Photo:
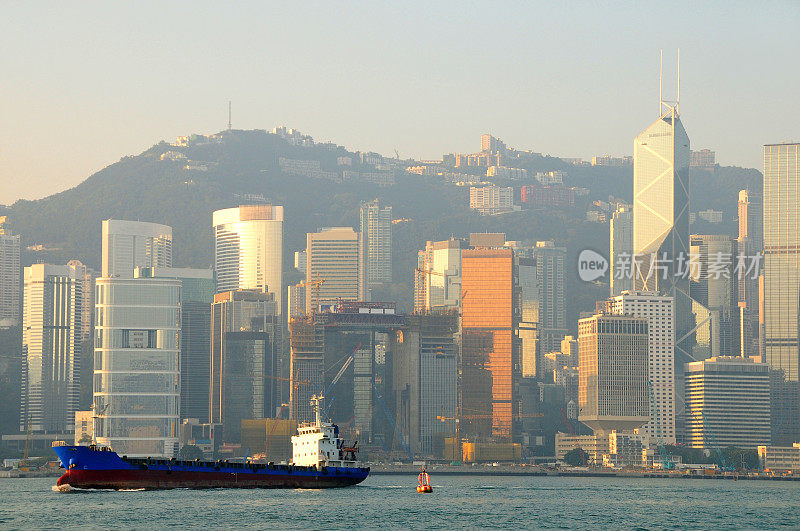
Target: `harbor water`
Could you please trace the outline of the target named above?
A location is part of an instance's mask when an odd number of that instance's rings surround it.
[[[432,476],[433,494],[417,494],[415,475],[373,475],[358,487],[324,490],[246,490],[230,489],[151,491],[82,491],[60,492],[53,489],[55,478],[0,479],[0,529],[65,528],[245,528],[342,529],[366,528],[473,528],[477,527],[594,529],[601,528],[677,529],[800,528],[800,486],[799,482],[571,477]]]

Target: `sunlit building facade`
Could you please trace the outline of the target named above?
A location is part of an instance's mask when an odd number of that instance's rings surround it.
[[[418,263],[415,272],[415,287],[414,296],[415,312],[428,312],[434,310],[454,310],[459,308],[461,296],[461,253],[463,245],[461,240],[450,239],[443,241],[427,241],[425,249],[418,252]]]
[[[379,199],[368,202],[362,202],[360,212],[360,230],[363,241],[366,279],[368,285],[392,282],[392,206],[381,207]]]
[[[21,400],[20,431],[49,432],[73,431],[74,414],[78,407],[80,392],[81,285],[76,278],[74,269],[66,265],[37,264],[24,268],[23,351],[23,376]]]
[[[247,205],[215,211],[213,215],[217,293],[247,289],[258,289],[274,293],[279,312],[282,307],[283,224],[284,214],[282,206],[263,204],[265,205]]]
[[[181,281],[173,278],[136,278],[130,279],[101,277],[96,280],[95,360],[94,365],[94,402],[97,414],[94,432],[99,444],[111,446],[121,455],[136,456],[174,456],[178,450],[179,432],[181,329]]]
[[[12,234],[9,230],[2,227],[6,216],[0,216],[0,328],[19,326],[20,309],[20,236]]]
[[[500,440],[511,440],[514,435],[514,417],[518,409],[518,340],[516,336],[517,316],[517,278],[512,250],[507,248],[475,248],[462,251],[462,400],[462,415],[461,431],[465,435],[479,437],[493,437]],[[487,418],[467,418],[471,416],[483,415]]]
[[[172,228],[161,224],[146,222],[108,219],[102,222],[102,277],[133,278],[135,268],[157,266],[172,267]]]
[[[366,287],[363,254],[363,241],[361,235],[350,227],[334,227],[322,229],[315,233],[307,233],[306,281],[312,283],[318,281],[322,282],[306,287],[306,312],[310,313],[321,304],[334,304],[339,301],[357,301],[366,299]]]
[[[692,315],[688,274],[680,270],[680,264],[688,262],[690,248],[689,231],[689,181],[690,141],[679,117],[677,105],[670,107],[652,124],[634,139],[633,249],[637,265],[634,269],[634,289],[640,291],[653,291],[673,297],[675,301],[676,330],[679,338],[684,337],[694,325]],[[691,359],[690,341],[675,346],[685,352],[684,361]]]
[[[763,335],[762,346],[765,361],[774,368],[782,370],[785,378],[797,393],[797,385],[800,378],[800,345],[798,311],[800,296],[800,232],[797,228],[800,223],[800,213],[797,206],[800,195],[800,143],[795,143],[764,145],[763,227],[764,235],[764,258],[762,304]],[[777,404],[778,418],[772,421],[781,426],[778,440],[774,444],[785,444],[800,441],[800,420],[795,409]]]
[[[578,322],[580,359],[579,364],[578,419],[597,434],[615,431],[631,430],[642,426],[648,422],[650,409],[648,391],[648,319],[628,316],[599,314],[582,320]]]

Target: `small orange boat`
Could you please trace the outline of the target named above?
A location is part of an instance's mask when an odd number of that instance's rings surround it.
[[[417,492],[420,493],[432,493],[432,487],[430,484],[430,478],[428,473],[427,473],[424,468],[418,477],[418,481]]]

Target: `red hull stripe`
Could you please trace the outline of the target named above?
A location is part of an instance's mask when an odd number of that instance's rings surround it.
[[[59,478],[57,485],[62,486],[67,485],[77,488],[108,489],[150,489],[197,488],[320,488],[343,487],[354,485],[363,481],[367,475],[343,476],[286,474],[207,472],[151,470],[84,470],[72,469]]]

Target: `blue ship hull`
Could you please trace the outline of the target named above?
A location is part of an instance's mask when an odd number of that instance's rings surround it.
[[[158,459],[153,458],[137,459],[122,457],[110,450],[81,446],[55,446],[54,450],[67,472],[58,479],[57,485],[78,488],[112,489],[231,488],[325,488],[350,486],[362,482],[369,474],[369,467],[299,467],[291,465],[190,461]]]

